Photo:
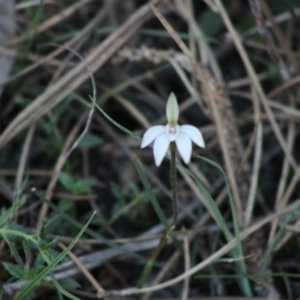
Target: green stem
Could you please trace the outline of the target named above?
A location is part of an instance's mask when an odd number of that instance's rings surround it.
[[[173,221],[171,227],[172,228],[173,226],[173,230],[176,226],[178,221],[178,208],[177,189],[177,183],[176,164],[176,146],[175,142],[171,142],[170,149],[171,147],[171,188],[172,196],[173,216]]]
[[[172,223],[170,227],[163,235],[160,240],[159,244],[153,252],[144,269],[138,284],[139,288],[143,287],[144,283],[145,283],[150,272],[159,254],[166,244],[172,232],[175,228],[177,224],[178,220],[178,210],[177,189],[177,185],[176,162],[176,146],[175,142],[171,142],[170,146],[171,152],[171,187],[172,199],[173,215],[173,219]]]

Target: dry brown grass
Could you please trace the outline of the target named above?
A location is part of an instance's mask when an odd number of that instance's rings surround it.
[[[138,142],[114,126],[97,110],[91,115],[91,90],[87,65],[95,78],[98,95],[94,101],[115,120],[139,136],[152,124],[165,124],[164,107],[169,92],[174,91],[180,100],[181,120],[200,127],[206,142],[205,150],[194,149],[193,161],[185,169],[178,166],[179,182],[180,224],[172,235],[181,248],[170,242],[159,258],[160,266],[152,268],[146,287],[136,288],[145,262],[133,260],[128,253],[106,245],[96,238],[84,237],[69,256],[74,264],[65,263],[66,270],[54,269],[54,275],[64,277],[74,276],[83,286],[82,290],[69,289],[73,294],[84,299],[103,297],[108,299],[142,294],[143,300],[158,298],[173,299],[255,299],[295,299],[300,296],[299,279],[296,275],[299,265],[299,211],[294,211],[299,205],[300,152],[299,135],[299,35],[297,31],[300,9],[293,7],[279,12],[272,1],[249,0],[247,4],[242,1],[227,1],[213,0],[198,2],[189,0],[115,1],[94,1],[83,0],[67,2],[45,1],[40,22],[34,23],[37,9],[33,1],[17,5],[12,16],[18,32],[1,44],[0,54],[14,61],[14,71],[1,84],[3,90],[0,101],[0,205],[8,208],[17,197],[27,198],[27,203],[17,213],[14,221],[35,231],[40,228],[44,219],[53,216],[53,210],[30,192],[32,187],[44,192],[46,198],[58,206],[68,202],[70,216],[84,223],[93,210],[109,220],[116,211],[121,214],[108,224],[95,223],[92,228],[132,253],[141,253],[147,259],[155,248],[164,228],[151,205],[142,200],[127,211],[122,211],[137,197],[148,198],[134,165],[139,162],[166,215],[171,220],[171,213],[168,166],[166,162],[159,168],[154,167],[151,148],[141,152]],[[228,228],[233,232],[226,184],[221,173],[211,166],[198,159],[198,153],[223,166],[232,192],[240,230],[240,237],[236,236],[229,242],[224,239],[214,219],[214,212],[189,171],[206,186],[226,220]],[[63,171],[78,179],[94,177],[92,189],[80,195],[65,188],[59,179]],[[220,16],[223,26],[212,36],[218,43],[209,43],[198,18],[211,11]],[[245,261],[252,295],[229,276],[236,274],[232,262],[238,260]],[[101,137],[102,143],[93,148],[74,147],[74,143],[86,127],[87,133]],[[64,249],[74,235],[74,228],[65,224],[60,233],[59,249]],[[0,279],[4,283],[4,293],[15,293],[24,283],[8,282],[9,276],[4,269]],[[9,250],[4,240],[0,240],[0,261],[10,261]],[[231,250],[242,240],[244,257],[232,258]],[[112,192],[111,182],[116,183],[124,194],[125,204]],[[48,288],[43,288],[35,298],[44,299],[51,295]],[[84,61],[78,60],[68,48],[84,55]],[[57,43],[58,36],[61,47],[47,46],[48,41]],[[240,15],[248,18],[247,31]],[[132,194],[132,185],[139,189]],[[199,277],[210,274],[209,279]]]

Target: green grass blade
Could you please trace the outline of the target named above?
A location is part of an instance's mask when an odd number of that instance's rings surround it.
[[[64,295],[70,299],[75,300],[80,300],[80,298],[78,298],[67,291],[62,287],[56,279],[54,275],[52,274],[51,273],[52,282],[56,288],[60,293]]]
[[[155,196],[148,180],[141,166],[137,160],[135,158],[134,163],[134,164],[136,168],[143,185],[146,191],[150,201],[160,221],[165,227],[167,229],[169,225],[166,217],[157,200]]]
[[[15,212],[23,205],[24,205],[25,201],[26,200],[20,199],[18,199],[14,201],[12,206],[6,210],[1,213],[0,216],[0,227],[1,227],[6,224],[7,221],[13,218]]]
[[[229,197],[231,209],[233,220],[235,234],[237,241],[237,246],[236,248],[238,257],[244,257],[243,252],[242,245],[240,237],[239,225],[233,198],[229,184],[225,173],[221,166],[215,162],[209,159],[204,157],[199,158],[203,160],[218,169],[222,174],[225,180],[227,192]],[[250,283],[247,277],[241,276],[240,279],[240,284],[243,290],[245,295],[248,297],[252,297],[252,292],[251,288]],[[247,270],[246,265],[244,260],[239,260],[235,262],[235,263],[238,273],[242,275],[247,273]]]
[[[74,246],[79,239],[87,228],[93,218],[95,214],[95,211],[74,239],[65,250],[61,253],[46,267],[22,290],[17,296],[14,300],[21,300],[29,294],[48,273],[63,259]]]
[[[106,113],[98,104],[95,104],[98,109],[104,116],[107,119],[118,128],[120,129],[130,136],[134,139],[138,141],[141,141],[142,139],[141,137],[135,134],[120,124],[114,120],[107,114]]]
[[[146,261],[146,258],[141,255],[135,253],[126,249],[126,248],[122,247],[115,243],[104,237],[100,234],[88,228],[87,229],[85,233],[94,238],[100,241],[104,244],[112,248],[117,249],[121,252],[127,254],[132,257],[138,258],[142,261]],[[63,212],[56,207],[52,202],[45,198],[45,196],[38,191],[34,190],[35,195],[44,202],[48,204],[54,211],[60,214],[69,222],[79,229],[81,229],[83,225],[83,224],[74,219],[64,212]]]
[[[275,235],[272,241],[268,247],[266,253],[264,261],[262,268],[262,272],[266,272],[269,262],[274,251],[273,251],[278,241],[282,235],[288,223],[291,221],[295,214],[300,208],[300,203],[298,203],[294,208],[287,216],[284,221],[281,225],[278,231]]]

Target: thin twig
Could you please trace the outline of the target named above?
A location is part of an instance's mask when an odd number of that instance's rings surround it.
[[[98,297],[101,298],[105,291],[102,287],[97,281],[94,277],[88,270],[85,266],[77,257],[71,250],[70,252],[69,250],[68,255],[70,258],[81,271],[85,276],[87,279],[93,286],[96,289]],[[64,250],[66,249],[66,246],[62,243],[60,242],[59,241],[58,246]]]
[[[250,187],[249,191],[249,195],[247,200],[247,204],[245,212],[245,224],[244,222],[245,228],[249,226],[252,216],[257,188],[262,155],[262,148],[263,130],[263,126],[261,120],[261,115],[260,111],[259,100],[254,89],[253,90],[254,105],[255,117],[255,126],[257,126],[257,130],[255,148],[253,168]]]
[[[20,196],[22,184],[25,168],[26,163],[29,153],[30,147],[36,127],[35,124],[30,127],[26,136],[26,139],[23,147],[21,156],[17,173],[16,180],[16,190],[17,196]]]
[[[107,291],[105,296],[124,296],[135,295],[160,290],[172,286],[177,283],[182,281],[186,278],[191,276],[213,262],[214,261],[230,251],[234,247],[236,246],[237,242],[236,237],[234,239],[214,253],[204,261],[198,264],[192,268],[187,272],[185,272],[179,276],[163,283],[154,286],[146,287],[141,289],[135,288],[130,288],[122,290],[112,291]],[[255,223],[250,227],[244,230],[240,235],[240,239],[243,240],[248,237],[253,233],[260,229],[264,226],[268,224],[273,220],[279,216],[283,216],[293,210],[300,202],[299,200],[293,203],[278,214],[279,213],[269,215],[262,220]]]
[[[185,267],[183,271],[188,272],[190,268],[190,260],[189,245],[189,241],[188,237],[184,237],[183,241],[184,247]],[[190,277],[188,277],[184,279],[183,286],[183,290],[181,299],[184,300],[188,300],[189,288]]]
[[[269,118],[271,124],[279,143],[288,159],[295,172],[297,169],[297,164],[294,158],[291,154],[284,139],[273,113],[271,110],[266,97],[262,88],[258,80],[252,65],[249,59],[233,26],[231,21],[228,16],[224,7],[220,0],[215,0],[219,8],[220,13],[229,31],[239,53],[242,59],[248,73],[258,94],[259,98],[263,105]]]
[[[263,16],[261,4],[259,0],[248,0],[249,3],[251,8],[252,13],[256,23],[258,33],[260,34],[264,41],[267,47],[270,56],[273,61],[279,68],[282,76],[285,81],[289,80],[290,79],[290,75],[285,63],[279,54],[276,48],[273,40],[272,37],[268,31],[267,26],[266,28],[264,18]]]

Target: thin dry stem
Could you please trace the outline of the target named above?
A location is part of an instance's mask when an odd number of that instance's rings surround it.
[[[290,75],[285,63],[279,54],[276,48],[273,40],[272,37],[268,31],[267,27],[265,25],[264,16],[263,18],[261,3],[259,0],[248,0],[253,15],[257,26],[257,30],[258,32],[262,37],[267,47],[270,56],[273,61],[279,68],[281,72],[281,74],[284,80],[289,80],[290,76]]]
[[[183,241],[184,247],[184,251],[185,265],[184,272],[188,272],[190,268],[190,260],[189,245],[189,241],[188,237],[184,237]],[[188,300],[189,288],[190,278],[188,277],[184,279],[183,286],[183,290],[181,299],[184,300]]]
[[[86,63],[89,65],[92,72],[93,72],[100,68],[136,31],[150,16],[150,10],[148,5],[142,7],[136,12],[115,32],[108,37],[102,44],[92,51],[86,59],[85,63],[81,62],[50,87],[31,104],[22,111],[7,127],[0,137],[0,147],[2,147],[17,134],[24,129],[41,118],[45,114],[48,112],[85,81],[90,76],[85,71]],[[161,2],[160,0],[153,0],[152,3],[157,4]]]
[[[177,261],[180,257],[180,252],[177,250],[169,259],[167,262],[165,262],[163,267],[160,272],[159,272],[155,278],[152,283],[152,286],[157,285],[167,274],[170,270],[170,269],[174,268],[174,266]],[[152,293],[150,292],[146,294],[145,294],[142,300],[147,300],[151,299],[151,297]],[[173,233],[174,235],[174,232]]]
[[[21,193],[22,184],[25,168],[26,163],[28,158],[30,148],[36,127],[34,123],[29,129],[27,133],[24,145],[22,151],[21,155],[18,169],[16,179],[16,188],[17,194],[19,197],[20,191]]]
[[[254,157],[253,170],[251,179],[251,183],[245,213],[245,226],[248,227],[250,223],[252,216],[257,188],[260,168],[262,155],[262,146],[263,130],[263,126],[261,120],[261,116],[259,104],[259,100],[257,96],[255,91],[253,91],[254,106],[255,118],[255,126],[257,127],[256,136],[255,150]]]
[[[204,268],[210,264],[214,261],[230,251],[237,244],[236,238],[225,245],[205,260],[192,268],[187,272],[185,272],[179,276],[168,281],[157,285],[143,288],[142,289],[132,288],[116,291],[107,291],[105,296],[124,296],[135,295],[160,290],[169,287],[182,281],[186,278],[191,276],[197,272]],[[269,215],[262,220],[255,223],[251,226],[244,230],[240,235],[240,239],[243,240],[248,237],[253,233],[259,230],[264,226],[270,223],[271,221],[279,216],[283,216],[291,211],[299,204],[300,200],[298,200],[291,205],[287,207],[279,213]]]
[[[35,36],[35,35],[43,32],[60,22],[66,18],[70,17],[73,13],[74,13],[81,7],[90,1],[91,0],[82,0],[78,2],[77,2],[64,10],[65,11],[60,11],[58,14],[52,17],[40,25],[39,25],[37,29],[32,30],[28,33],[26,33],[23,35],[19,37],[17,37],[11,40],[6,44],[3,46],[8,47],[14,46],[22,42],[27,39],[29,39]]]
[[[105,291],[88,269],[85,266],[77,257],[71,250],[70,252],[69,250],[68,255],[70,258],[85,276],[86,278],[92,285],[96,290],[99,297],[100,299],[105,292]],[[59,242],[58,245],[61,249],[65,250],[67,248],[63,243]]]
[[[219,8],[220,13],[224,21],[227,28],[230,33],[234,43],[242,59],[246,69],[253,83],[253,85],[256,90],[260,100],[264,107],[268,116],[273,129],[278,141],[289,161],[295,172],[297,169],[297,164],[294,158],[291,154],[284,139],[273,113],[271,110],[264,92],[257,78],[256,74],[250,61],[232,24],[220,0],[215,0]]]

